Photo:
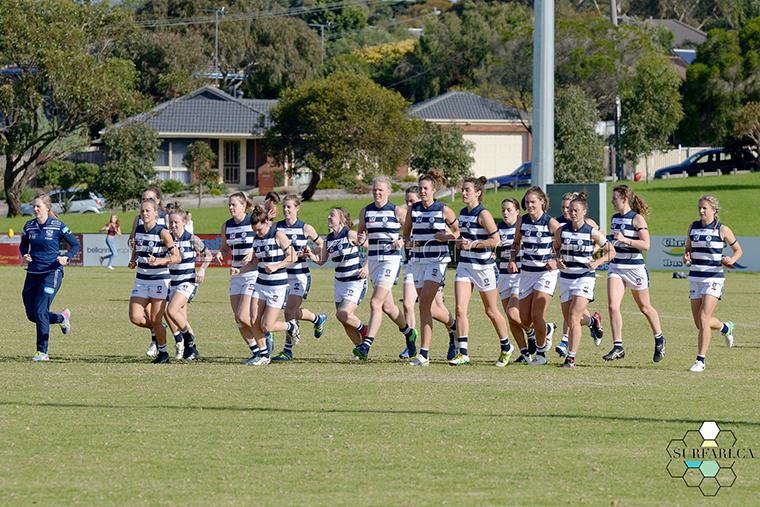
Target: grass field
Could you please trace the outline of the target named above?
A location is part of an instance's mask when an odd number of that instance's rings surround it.
[[[707,193],[716,194],[722,205],[721,219],[732,228],[737,236],[750,236],[758,234],[756,224],[760,222],[760,204],[758,198],[760,187],[760,172],[748,174],[697,178],[658,180],[650,182],[628,182],[647,202],[653,209],[648,225],[651,233],[659,235],[674,234],[685,234],[688,227],[698,216],[696,211],[698,197]],[[347,208],[355,220],[358,216],[360,209],[372,200],[367,198],[307,202],[302,205],[300,218],[315,227],[320,234],[328,234],[326,218],[333,206],[341,206]],[[192,209],[196,233],[215,234],[220,231],[222,223],[230,217],[227,207]],[[62,218],[75,233],[96,233],[109,220],[107,215],[67,215]],[[524,194],[525,189],[514,190],[504,189],[495,194],[488,192],[484,198],[484,205],[500,220],[500,203],[505,197],[513,196],[520,200]],[[5,233],[10,227],[19,232],[29,217],[0,218],[0,233]],[[441,200],[458,213],[462,206],[459,194],[453,204],[447,195]],[[136,210],[125,213],[118,213],[122,224],[132,225]],[[615,184],[609,182],[607,192],[610,199]],[[403,197],[394,197],[390,200],[397,204],[403,204]],[[608,203],[607,209],[609,217],[615,212]],[[609,229],[609,218],[605,227]]]
[[[667,473],[667,444],[711,419],[735,433],[738,448],[750,448],[760,458],[760,437],[757,274],[731,272],[716,317],[736,321],[735,348],[727,349],[716,331],[703,374],[688,373],[696,354],[696,333],[689,313],[686,280],[673,280],[667,272],[652,273],[652,303],[660,313],[668,342],[664,362],[654,365],[652,333],[627,294],[624,304],[626,359],[608,364],[600,357],[610,349],[609,336],[598,349],[584,332],[576,370],[562,370],[553,351],[548,366],[496,368],[497,339],[475,295],[470,307],[472,365],[452,369],[443,362],[447,340],[442,327],[435,328],[429,368],[412,368],[396,357],[403,348],[403,338],[386,319],[367,364],[349,360],[352,346],[333,318],[328,320],[325,336],[317,341],[305,324],[294,362],[256,369],[237,364],[249,355],[234,325],[228,303],[226,270],[211,269],[190,311],[203,360],[187,364],[151,365],[145,355],[149,333],[129,324],[126,308],[135,274],[125,269],[69,268],[53,309],[71,308],[73,329],[67,336],[52,328],[49,363],[33,363],[34,326],[25,319],[20,295],[25,271],[0,267],[0,343],[0,503],[4,506],[53,505],[614,505],[754,505],[760,492],[760,459],[738,459],[734,465],[736,483],[710,499]],[[307,307],[332,316],[332,270],[316,270]],[[590,306],[606,315],[604,278],[598,278],[597,301]],[[556,297],[547,316],[559,324],[560,310]],[[369,310],[366,301],[356,313],[366,322]],[[446,288],[447,306],[453,308],[452,283]],[[276,352],[284,339],[276,335]]]

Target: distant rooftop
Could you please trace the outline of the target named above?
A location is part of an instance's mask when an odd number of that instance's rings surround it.
[[[706,41],[707,37],[706,33],[699,29],[691,26],[678,20],[672,19],[652,19],[651,22],[666,27],[674,33],[675,37],[673,44],[673,48],[697,47]]]
[[[425,120],[476,121],[481,120],[500,120],[515,121],[520,119],[519,113],[516,109],[466,91],[452,91],[431,99],[416,104],[411,107],[411,111],[419,117]]]

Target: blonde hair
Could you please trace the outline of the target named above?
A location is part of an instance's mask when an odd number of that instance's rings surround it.
[[[714,196],[710,194],[707,194],[700,197],[698,203],[703,201],[707,203],[715,212],[715,218],[714,216],[715,221],[719,221],[719,212],[721,208],[719,204],[719,200]]]
[[[294,194],[288,194],[283,200],[283,204],[287,201],[288,201],[292,202],[294,206],[299,207],[300,207],[301,203],[301,199],[298,195]]]
[[[240,202],[245,205],[245,213],[249,213],[252,208],[253,208],[254,204],[250,198],[243,192],[239,190],[239,192],[234,193],[229,196],[229,200],[234,198]]]
[[[528,189],[522,199],[521,202],[523,210],[527,210],[526,201],[527,196],[531,194],[536,195],[539,199],[543,201],[542,206],[542,211],[546,211],[549,203],[548,197],[545,193],[541,188],[537,186],[533,186]]]
[[[332,209],[335,210],[340,214],[342,224],[349,229],[353,229],[353,222],[351,219],[350,213],[347,209],[340,207],[336,207]]]
[[[380,176],[376,176],[373,180],[373,188],[376,183],[380,182],[385,183],[386,186],[389,191],[393,190],[392,189],[392,181],[390,177],[386,175],[378,175]]]
[[[58,214],[52,210],[52,201],[49,195],[44,193],[40,193],[35,196],[32,202],[35,200],[40,200],[44,206],[48,208],[48,213],[56,219],[60,218]]]
[[[651,208],[646,203],[640,196],[634,194],[633,189],[627,185],[619,185],[613,188],[613,192],[618,192],[618,194],[625,198],[631,207],[636,213],[640,214],[646,218],[648,218],[651,212]]]

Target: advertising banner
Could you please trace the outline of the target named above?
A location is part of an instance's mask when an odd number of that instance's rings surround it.
[[[684,265],[683,260],[684,249],[686,244],[686,236],[673,235],[669,236],[651,235],[650,240],[650,248],[646,255],[647,268],[651,270],[671,270],[688,272],[689,266]],[[736,265],[736,271],[760,271],[760,257],[755,254],[760,248],[760,237],[736,237],[743,250],[743,256]],[[730,247],[724,246],[723,256],[732,256],[732,251]]]
[[[0,234],[0,265],[19,265],[23,264],[22,258],[19,251],[19,247],[21,240],[21,234],[15,234],[12,238],[5,234]]]

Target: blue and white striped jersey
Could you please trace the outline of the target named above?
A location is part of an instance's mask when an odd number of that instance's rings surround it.
[[[689,235],[692,247],[690,271],[688,277],[688,281],[699,282],[725,278],[721,261],[723,255],[724,241],[720,233],[722,222],[716,220],[705,226],[699,220],[692,223]]]
[[[283,261],[285,257],[285,253],[276,240],[277,229],[271,226],[269,231],[263,238],[256,235],[253,244],[253,248],[258,261],[258,273],[257,284],[269,287],[286,287],[288,284],[288,274],[286,269],[281,269],[269,274],[265,268],[266,265],[279,263]]]
[[[542,213],[544,214],[534,223],[529,214],[522,215],[520,232],[522,237],[522,265],[521,270],[527,272],[539,272],[547,270],[546,263],[552,259],[552,245],[554,238],[550,230],[550,222],[552,217],[546,213]]]
[[[135,248],[138,254],[137,265],[137,273],[136,278],[140,280],[157,280],[170,279],[170,275],[169,266],[150,266],[148,263],[148,257],[153,256],[157,258],[163,258],[168,257],[169,253],[161,238],[161,231],[168,230],[164,226],[156,224],[151,230],[145,231],[144,224],[139,224],[136,229],[135,234]]]
[[[436,232],[445,233],[444,204],[436,200],[428,208],[424,208],[421,201],[414,203],[410,211],[412,219],[412,239],[418,243],[413,250],[413,261],[420,264],[435,263],[447,263],[451,261],[448,244],[434,239]]]
[[[399,233],[401,225],[396,216],[396,205],[388,202],[382,208],[378,208],[375,203],[369,204],[365,209],[364,219],[369,243],[367,253],[368,261],[373,262],[394,259],[401,256],[401,250],[393,248],[392,241],[399,239]]]
[[[304,228],[306,224],[300,219],[288,226],[285,220],[277,222],[274,227],[277,230],[281,231],[287,236],[297,253],[307,246],[308,240],[305,234]],[[305,259],[297,258],[296,262],[287,267],[287,272],[289,275],[310,274],[308,263]]]
[[[645,264],[644,258],[640,249],[633,248],[618,241],[613,239],[613,246],[617,253],[610,263],[611,267],[619,270],[632,269]],[[631,210],[623,215],[616,213],[611,220],[611,229],[610,234],[614,238],[615,232],[620,231],[627,239],[636,240],[640,239],[639,232],[634,228],[633,221],[638,214],[635,211]]]
[[[469,212],[467,206],[461,210],[459,216],[460,238],[468,240],[472,242],[479,241],[486,241],[491,237],[483,226],[479,224],[479,218],[481,213],[486,211],[481,203]],[[472,248],[468,250],[461,249],[460,253],[460,263],[466,264],[469,269],[477,270],[490,269],[494,266],[495,262],[490,248]]]
[[[560,277],[566,279],[577,279],[583,277],[595,277],[594,272],[587,267],[587,264],[592,261],[593,257],[594,244],[592,240],[592,232],[594,229],[589,224],[585,223],[576,231],[570,221],[561,227],[561,245],[560,254],[565,264],[566,268],[561,271]]]
[[[341,281],[354,281],[362,279],[358,275],[361,268],[361,264],[358,247],[350,242],[348,235],[349,229],[345,227],[336,235],[331,232],[327,237],[325,241],[325,246],[331,259],[335,264],[335,279]]]
[[[225,222],[225,226],[226,244],[230,247],[231,255],[231,267],[241,267],[243,258],[246,254],[252,252],[253,248],[254,233],[250,222],[250,216],[246,215],[242,221],[238,224],[232,217]]]
[[[171,286],[175,287],[187,282],[196,283],[195,261],[197,256],[192,241],[193,235],[186,230],[179,238],[175,239],[175,245],[179,250],[181,258],[180,263],[169,266],[171,281]]]
[[[504,275],[511,274],[507,271],[510,258],[510,253],[512,245],[513,245],[516,231],[516,224],[509,226],[503,221],[497,224],[497,228],[500,237],[499,254],[499,273]],[[521,252],[517,253],[516,263],[519,271],[521,264],[520,260]]]

